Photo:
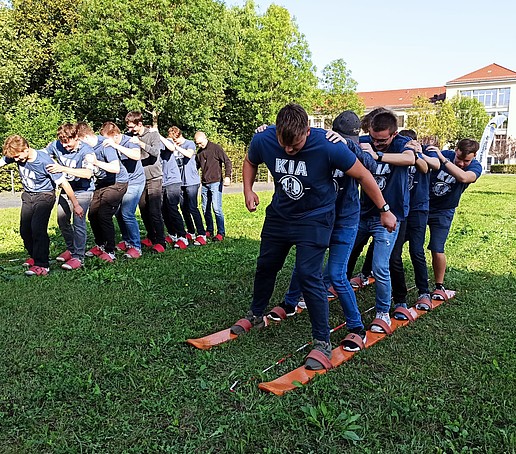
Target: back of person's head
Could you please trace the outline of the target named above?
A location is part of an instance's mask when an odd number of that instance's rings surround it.
[[[19,135],[12,135],[7,137],[3,145],[3,153],[6,157],[11,158],[15,157],[29,148],[29,144],[25,138]]]
[[[282,143],[291,145],[297,139],[303,135],[307,134],[309,126],[307,113],[300,105],[293,103],[289,103],[278,112],[276,119],[276,126],[277,136],[281,139]]]
[[[399,130],[399,135],[407,137],[413,140],[417,140],[417,132],[411,129],[404,129],[400,131]]]
[[[127,123],[132,123],[136,125],[141,124],[139,123],[143,124],[143,117],[141,112],[139,111],[131,111],[126,114],[125,121]]]
[[[397,130],[398,125],[397,124],[397,117],[393,112],[389,111],[385,111],[377,114],[372,118],[371,122],[370,127],[374,132],[378,132],[388,130],[390,134],[394,134]]]
[[[83,138],[87,136],[95,135],[95,133],[88,123],[84,122],[77,122],[76,125],[77,137],[79,138]]]
[[[350,110],[344,111],[335,118],[332,125],[332,129],[343,137],[348,138],[357,143],[359,142],[359,137],[361,122],[359,118],[356,113]]]
[[[102,125],[100,130],[100,134],[105,137],[113,137],[117,135],[121,134],[121,130],[119,128],[114,122],[110,121],[106,122]]]
[[[57,135],[58,139],[62,142],[68,142],[68,140],[72,139],[76,139],[78,136],[77,126],[76,124],[68,123],[64,123],[59,127],[57,131]]]
[[[422,138],[421,139],[421,145],[426,146],[434,146],[438,148],[440,148],[440,140],[438,136],[434,135],[429,135]]]
[[[456,154],[460,157],[465,157],[470,154],[476,154],[479,148],[479,143],[473,139],[465,138],[466,139],[461,139],[458,143],[456,149]]]
[[[168,137],[171,138],[176,139],[182,136],[182,132],[177,126],[173,126],[168,129]]]
[[[372,118],[379,113],[385,112],[389,111],[389,110],[383,107],[377,107],[368,113],[364,115],[361,119],[361,127],[362,131],[366,134],[368,134]]]

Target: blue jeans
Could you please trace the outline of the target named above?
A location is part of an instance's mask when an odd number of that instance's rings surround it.
[[[57,219],[59,227],[66,244],[67,250],[71,252],[72,257],[76,258],[82,261],[84,258],[87,239],[87,212],[92,200],[93,191],[84,191],[75,193],[76,198],[85,213],[82,218],[78,216],[74,213],[72,204],[63,190],[59,198],[57,210]],[[73,223],[70,222],[73,214]]]
[[[179,237],[186,237],[186,232],[183,218],[179,211],[179,206],[181,198],[181,183],[173,183],[163,187],[163,202],[162,209],[163,217],[168,233],[172,235],[176,235]]]
[[[182,186],[183,202],[182,200],[181,208],[188,231],[193,234],[196,230],[198,235],[205,235],[206,233],[198,206],[198,200],[199,184],[196,185]]]
[[[427,221],[428,221],[428,211],[410,211],[407,220],[407,227],[405,237],[405,241],[409,241],[409,252],[413,266],[415,278],[415,283],[420,294],[425,293],[429,293],[428,276],[428,271],[424,248],[425,237]]]
[[[390,271],[389,264],[390,256],[398,235],[399,224],[398,222],[396,228],[393,232],[389,232],[381,224],[379,217],[373,217],[360,220],[359,226],[354,248],[358,245],[359,247],[365,243],[369,237],[373,237],[374,250],[373,254],[372,269],[375,279],[376,298],[375,299],[377,311],[385,312],[389,312],[391,304],[391,296],[392,292],[391,288]]]
[[[116,217],[123,239],[129,247],[133,247],[141,251],[141,242],[139,226],[135,213],[145,186],[145,182],[133,184],[129,184],[127,190],[122,199],[120,207],[116,215]]]
[[[212,207],[215,214],[217,229],[217,233],[225,237],[225,231],[224,216],[222,208],[222,198],[223,182],[216,182],[214,183],[206,183],[202,184],[201,193],[202,208],[206,225],[206,230],[213,234],[214,232],[213,218],[211,211]]]

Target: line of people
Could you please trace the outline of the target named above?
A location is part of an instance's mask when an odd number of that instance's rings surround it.
[[[57,214],[58,224],[66,244],[66,250],[55,258],[65,270],[76,270],[83,266],[85,257],[96,257],[107,262],[114,262],[116,250],[123,251],[126,258],[135,259],[142,255],[142,244],[155,253],[163,253],[168,245],[178,249],[186,249],[190,243],[196,246],[205,245],[208,237],[213,241],[223,241],[226,233],[222,203],[222,189],[231,183],[232,163],[220,145],[209,141],[205,133],[199,130],[192,141],[184,138],[180,129],[174,125],[168,131],[168,137],[161,136],[158,130],[144,126],[141,112],[128,112],[125,119],[127,134],[123,134],[116,124],[108,121],[103,124],[98,134],[85,122],[63,124],[57,131],[57,139],[41,150],[31,148],[27,140],[19,135],[9,136],[4,143],[0,167],[16,161],[23,186],[20,233],[29,256],[24,265],[28,276],[49,274],[49,248],[48,223],[56,198],[56,186],[62,188],[58,201]],[[94,236],[95,246],[87,250],[87,216]],[[136,213],[138,206],[146,231],[146,237],[141,239]],[[123,240],[116,243],[113,217],[116,217]],[[204,222],[198,207],[198,196],[200,187]]]
[[[360,120],[353,111],[345,111],[334,120],[332,132],[309,127],[307,114],[301,106],[291,103],[278,112],[275,126],[260,129],[252,140],[243,165],[244,194],[247,209],[252,212],[259,203],[259,196],[252,190],[259,163],[265,163],[274,178],[275,190],[271,204],[267,207],[255,277],[252,303],[246,315],[231,327],[231,333],[238,335],[265,325],[264,316],[278,321],[294,315],[301,295],[308,310],[312,326],[313,348],[305,361],[305,368],[314,370],[331,368],[331,353],[328,294],[339,296],[349,333],[342,341],[344,350],[355,351],[365,348],[366,334],[352,286],[364,286],[368,275],[374,275],[376,316],[371,325],[371,332],[388,332],[390,327],[391,296],[395,304],[395,318],[405,318],[407,290],[401,253],[404,243],[408,241],[418,291],[417,307],[426,310],[432,309],[431,297],[446,299],[444,280],[446,265],[444,248],[456,207],[464,190],[481,176],[482,169],[475,157],[480,145],[473,139],[461,139],[454,150],[440,150],[435,142],[421,146],[411,130],[398,133],[397,116],[385,108],[376,109]],[[289,290],[282,303],[266,313],[279,270],[292,246],[296,246],[295,266]],[[436,288],[430,295],[424,245],[427,224],[430,231],[429,248],[431,252]],[[361,275],[351,278],[357,260],[364,246],[372,236],[370,259],[366,260]],[[326,269],[322,269],[324,255],[329,246],[329,254]]]

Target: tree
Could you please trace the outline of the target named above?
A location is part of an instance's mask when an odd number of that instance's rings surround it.
[[[484,130],[490,118],[485,109],[484,105],[476,99],[473,98],[463,97],[457,95],[450,100],[449,102],[458,120],[458,128],[455,136],[452,141],[453,145],[463,138],[469,138],[480,141]]]

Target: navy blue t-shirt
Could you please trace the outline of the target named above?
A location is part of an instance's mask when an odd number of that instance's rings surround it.
[[[144,172],[143,166],[140,159],[136,160],[130,158],[123,153],[119,153],[119,157],[128,174],[128,181],[129,185],[135,185],[145,183],[146,180]],[[123,134],[119,145],[131,149],[140,149],[139,145],[134,143],[130,142],[131,137],[127,135]]]
[[[276,216],[288,220],[306,219],[334,211],[336,195],[332,176],[334,169],[339,169],[345,172],[355,164],[356,157],[342,141],[334,145],[325,138],[326,131],[318,128],[312,128],[304,147],[296,154],[292,156],[287,154],[279,144],[276,137],[276,126],[270,126],[263,132],[254,135],[249,147],[248,154],[249,161],[255,165],[265,163],[274,178],[275,190],[271,203],[268,208],[268,213],[272,211]]]
[[[46,147],[45,151],[61,165],[72,168],[83,168],[85,163],[84,157],[88,154],[93,154],[94,152],[92,148],[87,144],[83,142],[79,142],[78,148],[72,151],[66,150],[60,141],[56,140],[51,143]],[[70,184],[74,192],[90,191],[94,191],[94,183],[92,178],[81,178],[66,174],[65,172],[66,177]]]
[[[445,164],[442,164],[439,170],[432,172],[430,183],[430,212],[453,209],[458,206],[461,196],[470,183],[460,183],[451,175],[447,171]],[[474,172],[478,179],[482,173],[482,165],[474,158],[469,165],[462,170]],[[451,150],[441,150],[443,156],[453,162],[455,158],[455,152]]]
[[[400,166],[392,165],[382,162],[377,162],[377,167],[373,174],[387,204],[389,204],[391,212],[395,215],[398,221],[403,221],[409,213],[410,198],[408,186],[408,166]],[[380,215],[379,210],[365,192],[361,190],[361,218],[366,219]],[[384,153],[402,153],[409,148],[405,146],[411,139],[407,137],[396,135],[392,141],[389,147]],[[369,135],[360,136],[360,143],[370,143],[376,152],[376,150],[371,140]]]
[[[429,211],[429,193],[431,169],[429,169],[427,173],[423,173],[417,170],[416,166],[414,165],[408,167],[409,179],[410,201],[410,211]],[[433,158],[437,158],[437,154],[433,151],[427,151],[423,146],[423,153],[428,156]],[[423,159],[421,153],[418,153],[419,158]]]

